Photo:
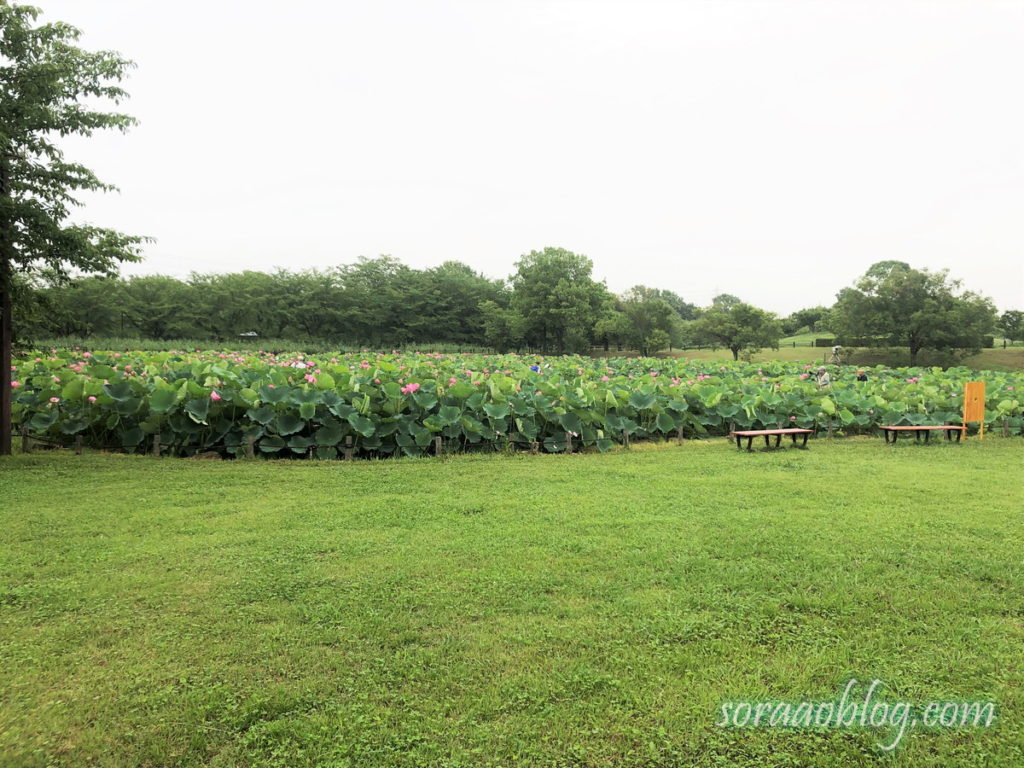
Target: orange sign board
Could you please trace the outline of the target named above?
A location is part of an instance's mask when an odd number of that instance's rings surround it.
[[[964,389],[963,422],[965,426],[971,422],[980,422],[981,426],[980,436],[983,436],[985,413],[985,381],[978,382],[967,382]]]

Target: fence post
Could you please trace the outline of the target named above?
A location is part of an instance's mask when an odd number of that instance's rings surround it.
[[[1004,418],[1002,422],[1002,437],[1009,437],[1010,435],[1009,421],[1008,418]]]
[[[161,455],[161,436],[159,432],[158,434],[154,435],[152,451],[154,457],[159,458]]]
[[[684,426],[680,425],[677,430],[677,442],[682,445],[683,440]]]
[[[435,455],[439,456],[443,454],[443,441],[442,437],[438,436],[434,438],[434,449]]]
[[[29,435],[27,427],[23,425],[21,430],[22,444],[22,453],[30,453],[30,442]]]
[[[353,440],[351,435],[347,436],[345,440],[344,459],[346,460],[351,460],[353,452],[352,447]]]
[[[255,436],[251,434],[247,435],[246,454],[246,458],[253,459],[255,455]]]
[[[622,431],[623,442],[624,448],[629,449],[629,440],[627,431],[624,428]]]
[[[76,435],[75,442],[75,451],[76,455],[81,455],[83,447],[83,439],[81,435]]]
[[[571,433],[567,431],[565,434],[566,444],[566,452],[571,454],[573,447]]]

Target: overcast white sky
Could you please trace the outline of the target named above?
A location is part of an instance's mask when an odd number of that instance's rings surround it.
[[[945,268],[1004,309],[1024,307],[1024,2],[779,1],[570,2],[239,0],[33,0],[46,14],[82,28],[84,47],[114,49],[137,61],[126,109],[142,121],[129,135],[109,134],[70,144],[69,152],[123,192],[89,199],[82,219],[155,238],[144,263],[125,271],[186,276],[192,271],[324,267],[386,252],[417,268],[458,259],[493,277],[509,275],[519,255],[551,244],[586,254],[614,292],[638,283],[668,288],[701,305],[725,291],[782,314],[831,300],[876,260],[899,259],[918,267]]]

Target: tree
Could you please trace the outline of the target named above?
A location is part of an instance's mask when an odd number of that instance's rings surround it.
[[[1008,310],[1003,313],[999,319],[998,325],[1005,338],[1011,341],[1016,341],[1024,339],[1024,312],[1016,310]]]
[[[54,138],[74,134],[88,136],[101,129],[128,130],[136,121],[126,114],[100,111],[92,106],[98,98],[118,103],[128,95],[118,85],[132,65],[114,52],[86,52],[75,45],[81,32],[62,22],[34,26],[40,10],[0,0],[0,456],[11,453],[11,347],[13,338],[12,295],[15,273],[32,273],[45,268],[58,277],[67,277],[70,272],[112,273],[117,262],[137,259],[143,238],[127,236],[108,229],[67,223],[72,208],[78,205],[77,192],[114,189],[82,165],[67,161]]]
[[[878,262],[855,285],[840,292],[831,316],[832,330],[842,341],[854,337],[885,338],[890,345],[909,347],[911,365],[915,365],[920,349],[952,350],[957,349],[977,351],[984,345],[984,337],[993,330],[995,323],[995,307],[990,300],[970,292],[960,292],[960,282],[949,279],[947,270],[936,272],[913,269],[901,262]]]
[[[625,340],[630,348],[639,350],[642,355],[646,356],[669,346],[677,325],[682,319],[670,303],[660,296],[660,291],[642,286],[635,286],[622,296],[620,308],[626,319]]]
[[[783,330],[789,333],[795,333],[802,328],[806,327],[811,332],[815,332],[817,327],[828,315],[829,309],[823,306],[817,306],[799,310],[793,313],[783,321]]]
[[[529,346],[544,351],[567,352],[583,352],[589,349],[594,322],[600,315],[608,293],[604,285],[592,279],[592,263],[590,259],[563,249],[550,247],[540,251],[533,251],[523,257],[516,263],[517,273],[511,277],[512,293],[509,307],[520,317],[523,339]]]
[[[711,307],[707,308],[692,324],[692,330],[698,338],[714,347],[727,347],[733,354],[734,360],[738,360],[741,352],[753,352],[765,347],[778,348],[778,341],[782,334],[781,322],[773,314],[728,296],[728,301],[719,302],[717,296]]]

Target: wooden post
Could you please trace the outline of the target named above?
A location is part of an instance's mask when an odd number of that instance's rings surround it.
[[[81,455],[83,448],[83,439],[81,435],[76,435],[75,442],[75,451],[76,455]]]
[[[624,428],[622,431],[623,444],[624,448],[629,449],[629,440],[627,431]]]
[[[312,445],[308,447],[307,456],[308,459],[313,459],[314,457],[314,445],[313,447]]]
[[[159,458],[161,455],[161,436],[158,432],[154,437],[153,442],[152,452],[154,457]]]
[[[255,436],[251,434],[247,435],[246,452],[246,458],[253,459],[255,455]]]
[[[22,444],[22,453],[30,453],[30,440],[28,431],[27,426],[23,425],[21,430]]]
[[[437,435],[434,439],[434,449],[435,455],[439,456],[443,454],[443,438]]]
[[[353,443],[352,436],[350,435],[345,438],[344,460],[352,460],[353,450],[352,445]]]
[[[684,443],[683,442],[684,425],[680,425],[677,430],[677,442],[680,444]]]
[[[827,436],[830,440],[833,436],[833,422],[830,416],[828,420],[827,431]]]
[[[1010,435],[1009,421],[1008,418],[1004,418],[1002,422],[1002,437],[1009,437]]]
[[[571,433],[567,432],[565,433],[566,445],[566,452],[571,453],[573,449]]]

